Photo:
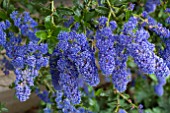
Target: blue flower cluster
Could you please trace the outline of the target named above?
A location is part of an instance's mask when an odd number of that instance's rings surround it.
[[[170,13],[170,8],[166,8],[165,12],[168,13]]]
[[[6,50],[6,54],[10,60],[10,62],[13,66],[16,77],[15,84],[16,94],[17,98],[21,101],[26,101],[29,97],[31,93],[31,89],[30,89],[34,84],[34,80],[38,75],[38,70],[42,67],[44,67],[48,65],[48,57],[43,56],[49,51],[47,51],[48,49],[47,44],[38,44],[39,39],[35,36],[36,29],[37,23],[30,17],[29,13],[25,12],[24,13],[19,15],[17,11],[15,11],[10,14],[11,19],[14,21],[14,25],[18,28],[19,32],[17,33],[10,31],[11,30],[7,28],[9,28],[11,23],[7,20],[5,22],[1,22],[1,26],[0,29],[2,28],[0,39],[0,43],[2,47]],[[24,37],[29,37],[29,42],[25,44],[22,40],[23,35]],[[8,34],[5,34],[4,30],[8,30],[7,29],[9,30]],[[5,38],[8,37],[9,39]]]
[[[79,86],[80,88],[84,82],[92,86],[96,86],[99,82],[99,79],[97,67],[96,68],[94,54],[89,45],[88,44],[86,37],[84,34],[77,34],[77,33],[73,31],[74,32],[61,32],[58,36],[58,40],[59,40],[58,44],[50,58],[50,68],[52,76],[53,81],[55,81],[56,83],[53,82],[54,88],[58,90],[59,85],[64,92],[64,93],[71,103],[72,104],[79,104],[81,99],[81,94],[79,90]]]
[[[166,8],[165,12],[169,14],[170,14],[170,8]],[[169,16],[166,20],[166,23],[169,24],[170,24],[170,18]]]
[[[170,18],[169,16],[166,20],[166,23],[170,24]]]
[[[169,67],[170,69],[169,62],[170,62],[169,57],[169,47],[170,41],[169,39],[170,35],[170,31],[160,23],[155,20],[155,19],[148,15],[148,13],[144,11],[142,14],[143,17],[147,20],[146,25],[150,26],[149,27],[149,31],[150,30],[154,32],[159,36],[160,36],[163,41],[164,42],[166,47],[165,46],[164,50],[161,50],[160,53],[161,58],[157,56],[153,56],[155,57],[155,72],[154,72],[158,80],[158,84],[154,88],[157,95],[162,96],[163,94],[163,86],[164,86],[166,82],[166,78],[169,74],[170,76],[170,72]],[[165,11],[166,12],[168,13],[169,11],[168,7]],[[168,24],[168,17],[166,21]]]
[[[0,61],[0,63],[1,67],[0,65],[1,69],[5,75],[9,75],[10,71],[14,70],[14,68],[10,61],[5,57],[3,57]]]
[[[98,19],[99,23],[99,28],[96,32],[96,47],[98,48],[99,52],[99,62],[100,68],[103,74],[107,76],[111,75],[115,67],[115,61],[114,57],[115,55],[115,51],[114,44],[115,36],[113,36],[112,29],[111,27],[106,27],[106,22],[108,21],[106,17],[102,17]],[[116,24],[114,24],[110,25],[115,29],[116,28]]]
[[[159,0],[147,0],[146,4],[145,5],[145,10],[149,13],[151,13],[155,11],[156,10],[156,6],[159,5],[160,5],[161,1]]]
[[[158,83],[155,87],[155,91],[157,95],[161,96],[163,93],[163,87],[166,82],[166,78],[170,73],[168,66],[164,60],[166,57],[161,58],[154,53],[155,48],[154,44],[151,43],[147,40],[150,36],[149,32],[145,30],[143,26],[139,23],[140,19],[135,17],[132,17],[124,24],[121,35],[116,35],[112,32],[118,27],[115,21],[108,22],[107,18],[102,16],[98,20],[98,24],[95,36],[94,32],[88,31],[87,36],[91,38],[95,43],[98,51],[99,65],[102,72],[106,77],[112,76],[112,82],[115,88],[120,92],[126,91],[127,84],[131,81],[131,73],[126,64],[128,57],[132,57],[140,70],[144,73],[149,74],[155,74],[158,80]],[[58,44],[50,58],[50,65],[53,82],[54,88],[57,90],[63,90],[66,97],[63,101],[62,96],[64,94],[57,96],[56,100],[58,107],[64,111],[62,112],[78,112],[73,105],[80,103],[81,95],[78,89],[84,85],[81,84],[87,83],[92,86],[96,86],[99,82],[97,67],[95,66],[95,62],[94,51],[89,46],[86,38],[84,34],[78,34],[73,31],[71,32],[61,32],[58,36]],[[160,23],[156,22],[153,18],[148,15],[149,10],[148,12],[143,12],[142,16],[147,19],[146,25],[148,25],[150,30],[153,31],[163,38],[168,38],[169,30],[164,27]],[[143,107],[139,108],[139,112],[143,112],[142,108]],[[159,1],[158,3],[153,3],[156,5],[160,5]],[[127,112],[120,109],[119,113],[120,112]],[[166,48],[164,51],[168,51]],[[81,77],[83,80],[80,81]]]
[[[134,61],[138,66],[140,70],[144,73],[149,74],[155,74],[158,80],[158,86],[157,84],[155,87],[155,91],[157,95],[161,96],[163,94],[163,85],[165,85],[166,79],[167,76],[170,75],[170,71],[168,67],[167,68],[166,59],[165,61],[154,53],[154,49],[155,49],[154,45],[149,42],[148,39],[150,36],[148,32],[142,28],[138,28],[138,29],[135,34],[135,38],[134,36],[132,40],[133,40],[131,44],[129,44],[127,50],[131,57],[132,56],[134,60]],[[162,89],[162,90],[157,87],[161,88],[160,87],[161,85]]]
[[[125,48],[126,48],[128,43],[130,42],[128,42],[129,40],[131,38],[123,34],[119,34],[121,35],[117,36],[115,48],[116,52],[115,57],[114,55],[115,61],[115,68],[112,73],[112,81],[116,89],[120,92],[124,92],[126,89],[127,85],[131,80],[131,75],[130,71],[127,67],[126,60],[127,62],[128,56],[128,55],[126,51],[125,52]]]
[[[51,109],[47,107],[43,109],[43,112],[46,113],[52,113],[53,112],[52,109]]]
[[[80,88],[87,88],[87,85],[93,86],[97,86],[100,81],[98,73],[97,62],[101,71],[106,78],[111,77],[115,88],[120,92],[125,92],[127,85],[131,80],[131,72],[126,63],[129,57],[135,62],[142,73],[149,74],[155,74],[159,83],[154,88],[157,95],[159,96],[163,95],[163,87],[166,83],[166,78],[170,73],[170,45],[170,31],[160,23],[155,20],[148,14],[155,11],[157,5],[160,5],[160,0],[147,0],[145,7],[145,11],[141,14],[145,20],[144,23],[140,24],[140,19],[133,16],[124,24],[120,34],[114,34],[115,30],[117,27],[117,23],[103,16],[98,19],[98,25],[94,26],[97,28],[95,32],[88,29],[86,34],[80,34],[76,33],[79,27],[79,23],[74,23],[74,18],[70,17],[68,21],[64,23],[65,27],[71,27],[71,32],[60,32],[57,37],[58,43],[50,57],[48,57],[48,44],[39,43],[39,39],[34,35],[38,31],[37,27],[37,23],[34,19],[30,17],[29,13],[25,12],[20,15],[16,10],[10,14],[10,21],[8,20],[0,22],[0,45],[6,50],[6,56],[11,60],[6,60],[5,56],[1,63],[4,65],[3,72],[8,74],[10,70],[14,70],[16,77],[15,83],[16,97],[21,101],[26,101],[29,97],[31,93],[31,87],[34,86],[34,80],[38,75],[39,70],[43,67],[47,66],[49,60],[50,72],[52,76],[52,83],[56,91],[56,101],[58,109],[61,109],[65,113],[92,113],[84,108],[76,108],[74,105],[80,104],[81,100],[81,93]],[[148,25],[149,30],[154,32],[163,39],[165,46],[158,56],[155,52],[155,45],[149,42],[148,40],[150,36],[149,32],[144,29]],[[45,91],[41,93],[37,89],[37,95],[47,103],[51,102],[48,97],[49,93]],[[15,32],[9,29],[12,23],[19,31]],[[130,2],[128,10],[133,10],[135,5]],[[124,109],[119,109],[119,113],[126,113]],[[91,48],[89,41],[92,41],[92,45],[97,48]],[[170,24],[170,16],[165,21]],[[44,112],[51,112],[47,107]],[[165,12],[170,13],[170,9],[167,8]],[[28,40],[22,40],[24,37],[28,37]],[[95,52],[96,54],[98,58],[95,58]],[[140,106],[141,111],[142,113],[142,107]]]
[[[57,103],[57,108],[62,110],[63,113],[92,113],[92,112],[80,107],[79,108],[75,108],[71,103],[69,98],[68,100],[68,98],[62,99],[64,94],[63,93],[62,91],[57,91],[56,94],[55,102]]]
[[[128,82],[131,81],[131,74],[129,69],[127,69],[127,67],[126,62],[127,58],[126,56],[122,54],[121,56],[117,57],[116,62],[116,66],[112,73],[112,81],[116,89],[120,92],[124,92],[126,89]]]
[[[154,32],[159,36],[162,38],[169,38],[170,37],[170,33],[169,29],[168,29],[165,27],[160,23],[155,20],[155,19],[148,15],[148,14],[145,10],[142,14],[142,15],[146,20],[147,21],[146,24],[147,25],[149,26],[149,30],[150,30]]]
[[[5,30],[9,28],[10,27],[10,23],[7,19],[4,23],[4,21],[0,22],[0,44],[1,46],[5,46],[6,40],[6,35]]]
[[[95,37],[96,41],[96,47],[98,48],[99,52],[98,57],[99,55],[99,62],[100,68],[103,74],[107,77],[109,77],[109,75],[112,75],[112,81],[116,89],[120,92],[122,92],[126,90],[126,87],[128,83],[131,79],[130,72],[128,68],[127,70],[126,62],[128,57],[124,50],[128,42],[125,41],[127,41],[126,38],[128,39],[126,35],[115,35],[113,34],[113,30],[115,30],[117,26],[116,22],[115,21],[111,21],[108,27],[107,25],[108,19],[105,17],[101,17],[97,20],[99,21],[98,31],[97,29]],[[126,30],[128,29],[128,24],[124,30],[127,33],[125,34],[129,34],[130,33]]]
[[[149,38],[149,33],[143,29],[138,29],[140,30],[137,30],[135,35],[137,36],[135,38],[134,36],[134,40],[133,43],[129,44],[127,49],[131,57],[132,56],[134,58],[134,62],[137,64],[141,71],[147,74],[149,74],[154,73],[155,69],[155,55],[153,51],[154,51],[154,45],[150,43],[149,43],[147,39]]]
[[[49,92],[47,90],[41,91],[39,90],[41,89],[36,88],[35,92],[40,99],[46,103],[51,103],[51,100],[49,98]]]
[[[74,23],[74,19],[71,15],[71,17],[69,17],[68,21],[64,22],[64,26],[67,28],[71,27],[72,32],[73,31],[77,31],[80,26],[80,24],[78,22]]]
[[[137,26],[138,22],[138,18],[134,17],[130,17],[128,21],[128,22],[125,23],[123,27],[123,31],[122,29],[123,34],[128,35],[134,36],[132,35],[134,35],[134,31]]]
[[[35,36],[35,34],[37,30],[36,26],[38,25],[36,21],[32,18],[30,16],[28,12],[25,12],[21,14],[17,14],[19,13],[17,11],[13,11],[10,15],[11,19],[14,21],[14,25],[18,28],[20,33],[24,36],[28,37],[32,42],[36,42],[40,40]]]
[[[129,3],[128,10],[129,10],[133,11],[135,6],[135,4],[131,3]]]
[[[164,95],[163,94],[163,87],[166,83],[166,78],[169,74],[170,76],[170,70],[169,72],[170,66],[170,61],[169,57],[170,51],[169,53],[170,45],[169,47],[170,40],[169,39],[165,40],[164,40],[166,47],[164,48],[165,49],[160,51],[160,56],[163,58],[157,58],[157,63],[156,61],[157,65],[156,66],[157,70],[155,74],[156,74],[158,81],[158,83],[155,87],[155,92],[160,96]],[[160,67],[164,67],[163,69]]]
[[[99,23],[98,29],[96,32],[96,37],[95,35],[96,43],[96,47],[98,48],[99,52],[99,62],[100,68],[103,74],[107,76],[111,75],[112,73],[112,81],[116,89],[120,92],[126,91],[126,87],[131,78],[130,70],[128,69],[126,64],[128,57],[132,57],[140,70],[144,73],[149,74],[155,74],[158,79],[158,84],[162,86],[166,83],[164,83],[166,77],[170,74],[170,71],[165,62],[165,61],[154,53],[155,48],[154,44],[152,44],[147,40],[150,36],[148,32],[139,24],[139,19],[135,17],[131,17],[124,25],[123,27],[122,34],[118,35],[114,35],[110,26],[105,25],[108,21],[107,17],[102,17],[98,19]],[[152,22],[150,22],[154,24],[156,23]],[[152,21],[152,17],[150,20]]]
[[[141,103],[138,107],[138,112],[140,113],[144,113],[143,106]]]

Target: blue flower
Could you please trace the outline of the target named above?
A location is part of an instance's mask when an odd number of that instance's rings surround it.
[[[17,11],[13,11],[10,15],[11,19],[14,21],[14,25],[20,29],[22,34],[22,35],[27,36],[30,40],[34,42],[38,42],[40,40],[35,36],[35,32],[37,31],[37,28],[36,28],[38,24],[37,23],[34,19],[31,18],[28,12],[24,12],[24,13],[19,15]]]
[[[127,62],[127,56],[126,54],[122,54],[121,52],[116,54],[118,55],[115,57],[115,68],[112,73],[112,81],[114,85],[115,88],[120,92],[124,92],[126,89],[127,85],[129,82],[130,80],[131,82],[131,74],[129,69],[127,69],[126,60]],[[116,47],[119,48],[119,47],[120,46]]]
[[[153,31],[154,32],[159,36],[164,39],[165,38],[169,38],[170,37],[170,33],[169,29],[168,29],[162,25],[162,24],[158,22],[153,18],[151,16],[148,15],[143,18],[146,18],[148,22],[147,23],[148,27],[149,25],[149,30]]]
[[[50,68],[50,72],[52,76],[52,83],[55,89],[57,90],[61,90],[62,89],[60,85],[59,84],[60,76],[59,78],[59,73],[60,73],[57,67],[57,61],[59,60],[59,56],[56,55],[55,52],[50,56],[49,62]]]
[[[72,17],[70,17],[68,21],[64,22],[64,26],[68,28],[69,26],[70,28],[70,25],[74,22],[74,18]]]
[[[46,90],[45,90],[41,92],[40,91],[39,89],[35,89],[37,90],[35,91],[38,97],[42,100],[47,103],[50,103],[51,102],[49,96],[49,92]]]
[[[23,83],[22,83],[20,84],[19,84],[15,87],[16,91],[16,95],[18,99],[22,102],[26,101],[29,97],[31,93],[31,91],[30,87]]]
[[[140,113],[144,113],[143,106],[141,103],[138,107],[139,108],[138,111]]]
[[[46,67],[47,66],[49,62],[49,58],[47,57],[39,57],[41,58],[37,58],[36,61],[36,69],[38,70],[42,67]]]
[[[157,6],[152,0],[148,0],[145,5],[145,10],[149,13],[151,13],[155,11],[156,10],[156,6]]]
[[[170,18],[169,16],[166,20],[166,23],[170,24]]]
[[[149,13],[151,13],[155,11],[156,10],[156,6],[159,5],[160,5],[161,1],[160,3],[160,0],[147,0],[146,4],[145,5],[145,10]]]
[[[164,91],[163,88],[163,86],[159,84],[155,86],[154,89],[155,93],[159,96],[162,96]]]
[[[118,113],[128,113],[123,109],[119,109]]]
[[[31,93],[31,91],[30,87],[35,85],[34,84],[34,80],[38,75],[38,70],[48,65],[48,59],[49,58],[44,55],[48,53],[48,48],[47,44],[38,44],[38,40],[39,40],[35,35],[37,23],[30,17],[29,13],[25,12],[24,13],[19,15],[17,11],[15,11],[10,14],[11,19],[14,21],[14,25],[22,32],[20,34],[12,32],[8,28],[12,25],[11,24],[7,19],[5,22],[0,23],[0,29],[3,29],[0,33],[0,44],[2,39],[4,44],[2,44],[2,45],[6,51],[6,54],[11,61],[12,66],[16,76],[15,84],[16,88],[16,94],[17,98],[21,101],[26,101],[29,97]],[[29,39],[28,44],[27,43],[23,43],[21,37],[26,35]],[[9,39],[7,41],[6,38],[6,34],[4,34],[3,30],[6,30],[7,28],[9,31],[7,35]]]
[[[133,10],[135,6],[135,4],[131,3],[130,3],[128,7],[128,10],[134,11]]]
[[[46,108],[43,109],[44,113],[52,113],[52,110],[51,109],[46,107]]]
[[[0,69],[4,72],[5,75],[9,75],[9,71],[13,70],[12,71],[14,70],[13,64],[12,66],[11,62],[12,61],[10,61],[4,57],[0,60],[0,64],[3,68]]]
[[[99,84],[99,77],[97,68],[95,64],[94,55],[94,54],[89,51],[85,51],[81,53],[77,59],[75,59],[75,63],[78,68],[79,73],[81,74],[84,81],[88,83],[88,84],[92,86],[97,86],[95,85]]]
[[[166,8],[165,12],[168,13],[170,13],[170,8]]]
[[[117,28],[117,24],[116,21],[110,21],[110,26],[112,30],[115,30]]]
[[[155,69],[156,67],[155,74],[156,76],[161,77],[166,77],[170,75],[170,71],[166,64],[162,58],[156,57],[156,64]]]
[[[24,61],[23,57],[18,57],[14,59],[13,59],[11,63],[14,67],[15,68],[22,68],[20,69],[24,68]]]
[[[33,56],[28,56],[25,61],[26,64],[31,67],[35,67],[36,63],[36,59],[35,56],[31,55]]]
[[[4,26],[2,21],[1,23],[0,21],[0,45],[4,47],[6,43],[6,33],[4,31],[4,27],[6,28],[5,24]]]
[[[112,53],[110,56],[109,52],[110,53],[115,51],[111,51],[107,52],[105,54],[99,53],[99,61],[100,69],[101,69],[103,74],[107,76],[112,74],[113,71],[115,67],[115,59],[113,55],[112,57]]]
[[[106,26],[106,22],[109,20],[105,17],[103,16],[98,19],[99,25],[101,27],[105,27]]]
[[[117,37],[113,36],[112,31],[110,27],[106,27],[99,29],[96,33],[96,37],[95,35],[96,41],[96,45],[99,50],[99,62],[100,68],[103,74],[107,76],[111,75],[113,70],[115,66],[114,56],[115,54],[114,41],[116,38]]]
[[[128,22],[125,23],[123,27],[123,31],[122,32],[127,35],[128,34],[132,35],[132,37],[134,33],[133,30],[137,27],[138,21],[139,20],[135,17],[130,17],[128,21]]]
[[[135,62],[138,66],[142,72],[149,74],[151,74],[155,72],[155,55],[153,51],[148,48],[153,48],[148,46],[150,46],[150,45],[149,45],[145,42],[143,40],[143,42],[139,44],[135,43],[137,44],[133,44],[129,45],[128,50],[130,54],[134,59]],[[151,45],[151,47],[152,46],[154,45]]]

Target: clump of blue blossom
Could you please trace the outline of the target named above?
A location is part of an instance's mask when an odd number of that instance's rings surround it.
[[[50,62],[51,68],[50,66],[51,73],[54,78],[53,82],[54,81],[57,81],[57,84],[53,87],[57,87],[57,85],[61,86],[64,93],[71,103],[72,104],[76,104],[80,103],[81,98],[81,94],[79,90],[79,87],[83,86],[79,83],[80,77],[82,80],[82,84],[86,83],[92,86],[96,86],[99,82],[98,70],[97,69],[94,58],[94,54],[87,42],[86,36],[83,34],[77,34],[77,33],[73,31],[74,32],[61,32],[58,36],[58,38],[59,42],[52,55],[51,54]],[[56,77],[53,76],[58,76],[58,80]]]
[[[159,0],[147,0],[146,4],[145,5],[145,10],[149,13],[151,13],[155,11],[156,10],[156,6],[159,5],[160,5],[161,1]]]
[[[98,19],[99,23],[99,29],[97,30],[95,38],[96,38],[96,45],[99,50],[99,61],[100,69],[101,69],[103,74],[107,76],[111,75],[115,67],[115,61],[114,57],[115,53],[114,43],[115,37],[112,32],[112,28],[114,30],[116,27],[116,23],[110,23],[110,27],[106,27],[106,22],[108,21],[106,17],[101,17]]]
[[[11,23],[7,20],[5,22],[1,22],[1,26],[0,29],[4,29],[0,33],[4,35],[0,37],[0,40],[4,43],[1,43],[1,47],[2,45],[6,51],[6,54],[10,60],[10,64],[13,66],[16,77],[15,84],[16,94],[17,98],[21,101],[26,101],[29,97],[31,93],[31,87],[34,86],[34,79],[38,76],[38,72],[41,67],[44,67],[48,65],[48,57],[43,56],[47,53],[47,44],[38,44],[39,39],[35,36],[35,32],[37,31],[36,25],[37,27],[37,22],[34,21],[30,16],[28,12],[24,12],[24,13],[19,15],[17,11],[15,11],[10,14],[11,19],[13,20],[14,24],[18,29],[20,33],[15,33],[11,31],[9,31],[7,35],[3,32],[10,27]],[[29,38],[29,42],[28,44],[22,43],[22,36],[25,36]],[[9,39],[5,38],[8,36]]]
[[[137,66],[140,71],[145,74],[155,74],[157,79],[157,83],[154,87],[155,92],[158,96],[162,96],[164,91],[163,87],[166,83],[166,79],[170,74],[170,38],[170,32],[168,28],[150,16],[162,2],[159,0],[147,0],[145,6],[143,13],[140,15],[134,15],[129,18],[127,22],[124,23],[122,29],[119,26],[120,23],[113,20],[104,16],[99,17],[94,26],[96,30],[94,31],[88,28],[83,28],[84,33],[78,33],[78,32],[82,26],[81,25],[84,21],[84,16],[80,23],[75,22],[76,16],[69,16],[68,21],[64,22],[64,26],[70,30],[69,32],[61,31],[57,37],[57,44],[52,54],[48,54],[48,45],[45,43],[41,43],[40,39],[36,37],[38,23],[32,18],[28,12],[20,14],[16,11],[13,11],[10,15],[10,19],[0,22],[0,45],[6,52],[6,54],[0,62],[3,67],[2,69],[7,76],[9,74],[9,70],[13,70],[16,76],[15,84],[16,96],[22,102],[28,100],[32,91],[31,88],[35,85],[34,80],[39,74],[40,69],[49,65],[52,82],[54,89],[53,96],[55,99],[56,107],[65,113],[93,113],[86,109],[75,105],[81,104],[81,98],[82,94],[80,89],[83,89],[87,91],[87,85],[96,86],[101,82],[99,77],[100,71],[107,78],[111,78],[113,84],[116,90],[122,93],[127,90],[127,84],[132,80],[131,71],[127,63],[128,59],[131,58]],[[150,32],[153,32],[162,39],[163,43],[165,44],[163,48],[162,47],[158,53],[156,46],[149,41],[150,36]],[[44,102],[49,103],[53,102],[49,98],[50,94],[46,91],[41,92],[37,88],[36,93]],[[129,3],[127,6],[128,13],[132,12],[134,8],[138,4]],[[114,16],[114,11],[116,12],[116,7],[110,8],[110,14],[117,20]],[[139,113],[143,113],[143,106],[139,104],[138,109]],[[15,32],[9,28],[13,25],[15,26],[18,32]],[[52,113],[51,109],[47,107],[43,112]],[[123,109],[119,109],[118,113],[128,113]],[[170,14],[170,8],[166,8],[165,12]],[[170,16],[165,21],[170,25]],[[100,0],[98,0],[98,5],[102,5]],[[118,28],[121,33],[116,34]],[[22,40],[27,36],[28,40]]]

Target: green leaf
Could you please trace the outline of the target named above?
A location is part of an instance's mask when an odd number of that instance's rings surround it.
[[[8,110],[9,109],[5,108],[0,109],[4,112],[8,112]]]
[[[73,4],[76,6],[78,6],[80,3],[80,1],[78,0],[73,0]]]
[[[87,5],[88,1],[89,0],[84,0],[84,4],[85,2]]]
[[[50,29],[52,25],[51,18],[51,16],[47,16],[46,18],[45,16],[45,25],[46,29]]]
[[[107,7],[100,6],[95,9],[95,10],[97,13],[104,14],[108,14],[109,10]]]
[[[93,99],[89,99],[89,104],[92,106],[90,106],[92,110],[96,111],[97,112],[98,112],[100,108],[99,109],[99,105],[97,101],[98,100]]]
[[[47,38],[47,34],[46,31],[41,30],[37,32],[36,31],[36,36],[42,40],[46,39]]]
[[[94,10],[93,12],[89,12],[85,13],[84,18],[85,21],[89,21],[93,18],[95,18],[96,14],[96,12]]]
[[[48,51],[51,55],[52,54],[55,47],[57,43],[57,40],[55,36],[51,36],[47,41],[48,45]]]
[[[112,108],[116,106],[117,102],[118,101],[114,101],[106,104],[111,107],[112,107]]]
[[[57,8],[57,12],[58,10],[60,14],[65,15],[73,15],[73,13],[74,13],[72,9],[63,7],[59,7],[61,8]]]
[[[46,8],[43,4],[39,3],[40,4],[31,2],[30,4],[35,8],[40,10],[41,12],[41,14],[48,15],[49,15],[53,12],[48,8]]]
[[[122,19],[126,16],[125,15],[123,12],[122,14],[118,16],[119,21],[120,20],[124,20]]]
[[[79,17],[81,16],[81,13],[79,9],[76,9],[74,12],[75,15]]]
[[[159,18],[162,17],[163,13],[164,15],[164,11],[165,10],[161,9],[158,15]]]
[[[68,32],[69,30],[69,28],[66,28],[62,26],[57,26],[54,30],[54,34],[53,35],[57,36],[61,31],[65,31]]]
[[[157,79],[155,75],[153,74],[149,74],[149,76],[153,81],[157,81]]]
[[[80,22],[81,21],[80,17],[79,17],[75,15],[74,18],[74,19],[76,22]]]
[[[8,8],[9,4],[9,0],[4,0],[3,3],[3,8],[9,9]]]
[[[162,113],[160,108],[156,107],[157,108],[153,108],[153,113]]]
[[[89,104],[91,105],[95,105],[96,103],[96,101],[92,99],[89,99]]]
[[[0,103],[0,113],[7,112],[8,112],[8,110],[3,103]]]
[[[122,94],[128,99],[131,97],[127,94]]]
[[[103,89],[98,89],[95,93],[96,96],[100,96],[100,95],[103,91]]]
[[[102,4],[106,2],[106,0],[100,0],[99,2]]]
[[[126,21],[130,18],[131,14],[131,11],[127,10],[125,16]]]
[[[7,16],[4,10],[0,10],[0,18],[4,20],[7,19]]]

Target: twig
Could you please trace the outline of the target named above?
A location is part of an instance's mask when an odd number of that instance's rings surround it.
[[[52,0],[51,3],[51,9],[52,13],[51,16],[52,16],[51,20],[53,24],[55,24],[54,21],[54,19],[53,14],[55,10],[54,1],[55,0]]]
[[[130,104],[131,104],[133,108],[137,108],[138,110],[138,106],[133,103],[131,103],[133,102],[124,95],[118,91],[115,92],[119,95]]]
[[[120,105],[120,98],[119,100],[120,96],[121,95],[117,95],[117,106],[114,112],[117,113],[119,109]]]

